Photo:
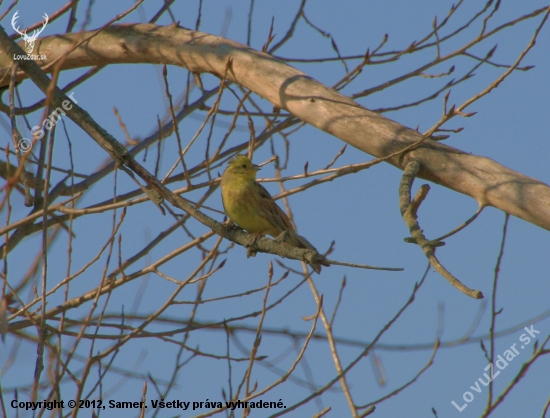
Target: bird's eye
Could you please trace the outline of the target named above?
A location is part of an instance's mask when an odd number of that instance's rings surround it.
[[[242,168],[246,168],[246,165],[244,164],[243,163]]]

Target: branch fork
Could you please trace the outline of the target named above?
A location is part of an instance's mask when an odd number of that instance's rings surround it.
[[[412,184],[420,169],[420,165],[418,161],[412,160],[406,166],[404,171],[399,189],[400,199],[400,210],[403,218],[411,234],[411,238],[407,238],[406,242],[414,243],[420,246],[433,268],[452,284],[456,288],[466,295],[476,299],[482,299],[483,295],[481,291],[468,288],[448,271],[444,267],[435,256],[435,248],[444,245],[443,241],[437,240],[430,241],[426,239],[420,226],[417,219],[418,217],[417,212],[422,202],[426,197],[429,191],[429,186],[425,185],[421,186],[415,197],[411,201],[411,190]]]

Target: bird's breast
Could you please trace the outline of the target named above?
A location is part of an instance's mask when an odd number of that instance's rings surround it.
[[[222,196],[224,208],[226,213],[231,219],[235,223],[240,227],[250,233],[270,233],[273,228],[272,224],[263,216],[261,216],[258,206],[258,195],[257,197],[254,188],[255,184],[249,184],[242,182],[230,182],[222,186]]]

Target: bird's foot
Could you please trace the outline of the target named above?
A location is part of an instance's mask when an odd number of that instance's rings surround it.
[[[252,242],[246,246],[247,250],[247,258],[254,257],[257,253],[256,240],[263,234],[257,233],[253,235],[253,237]]]
[[[228,218],[229,219],[224,220],[224,222],[222,222],[222,225],[227,228],[234,229],[239,229],[239,228],[232,220]]]
[[[286,242],[286,239],[288,235],[288,231],[286,230],[285,230],[275,238],[275,241],[280,242]]]

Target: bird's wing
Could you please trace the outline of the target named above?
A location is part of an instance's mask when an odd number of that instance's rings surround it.
[[[279,230],[279,234],[286,230],[287,232],[286,241],[295,246],[302,248],[317,250],[307,239],[297,234],[296,230],[286,214],[275,202],[267,190],[257,182],[259,188],[261,215],[268,220]]]
[[[256,183],[258,187],[260,198],[258,204],[260,211],[260,215],[272,223],[274,227],[278,229],[280,234],[284,231],[294,232],[295,230],[287,215],[283,211],[275,202],[267,190],[260,184]]]
[[[263,217],[273,224],[274,227],[278,229],[280,233],[287,230],[287,235],[285,241],[292,245],[301,248],[310,249],[317,252],[317,249],[305,238],[297,234],[296,230],[288,217],[283,211],[275,202],[267,190],[261,185],[261,184],[257,183],[260,198],[258,204],[259,208],[259,215]],[[314,271],[319,274],[321,271],[321,264],[317,262],[310,264]],[[330,264],[321,262],[324,265],[328,266]]]

